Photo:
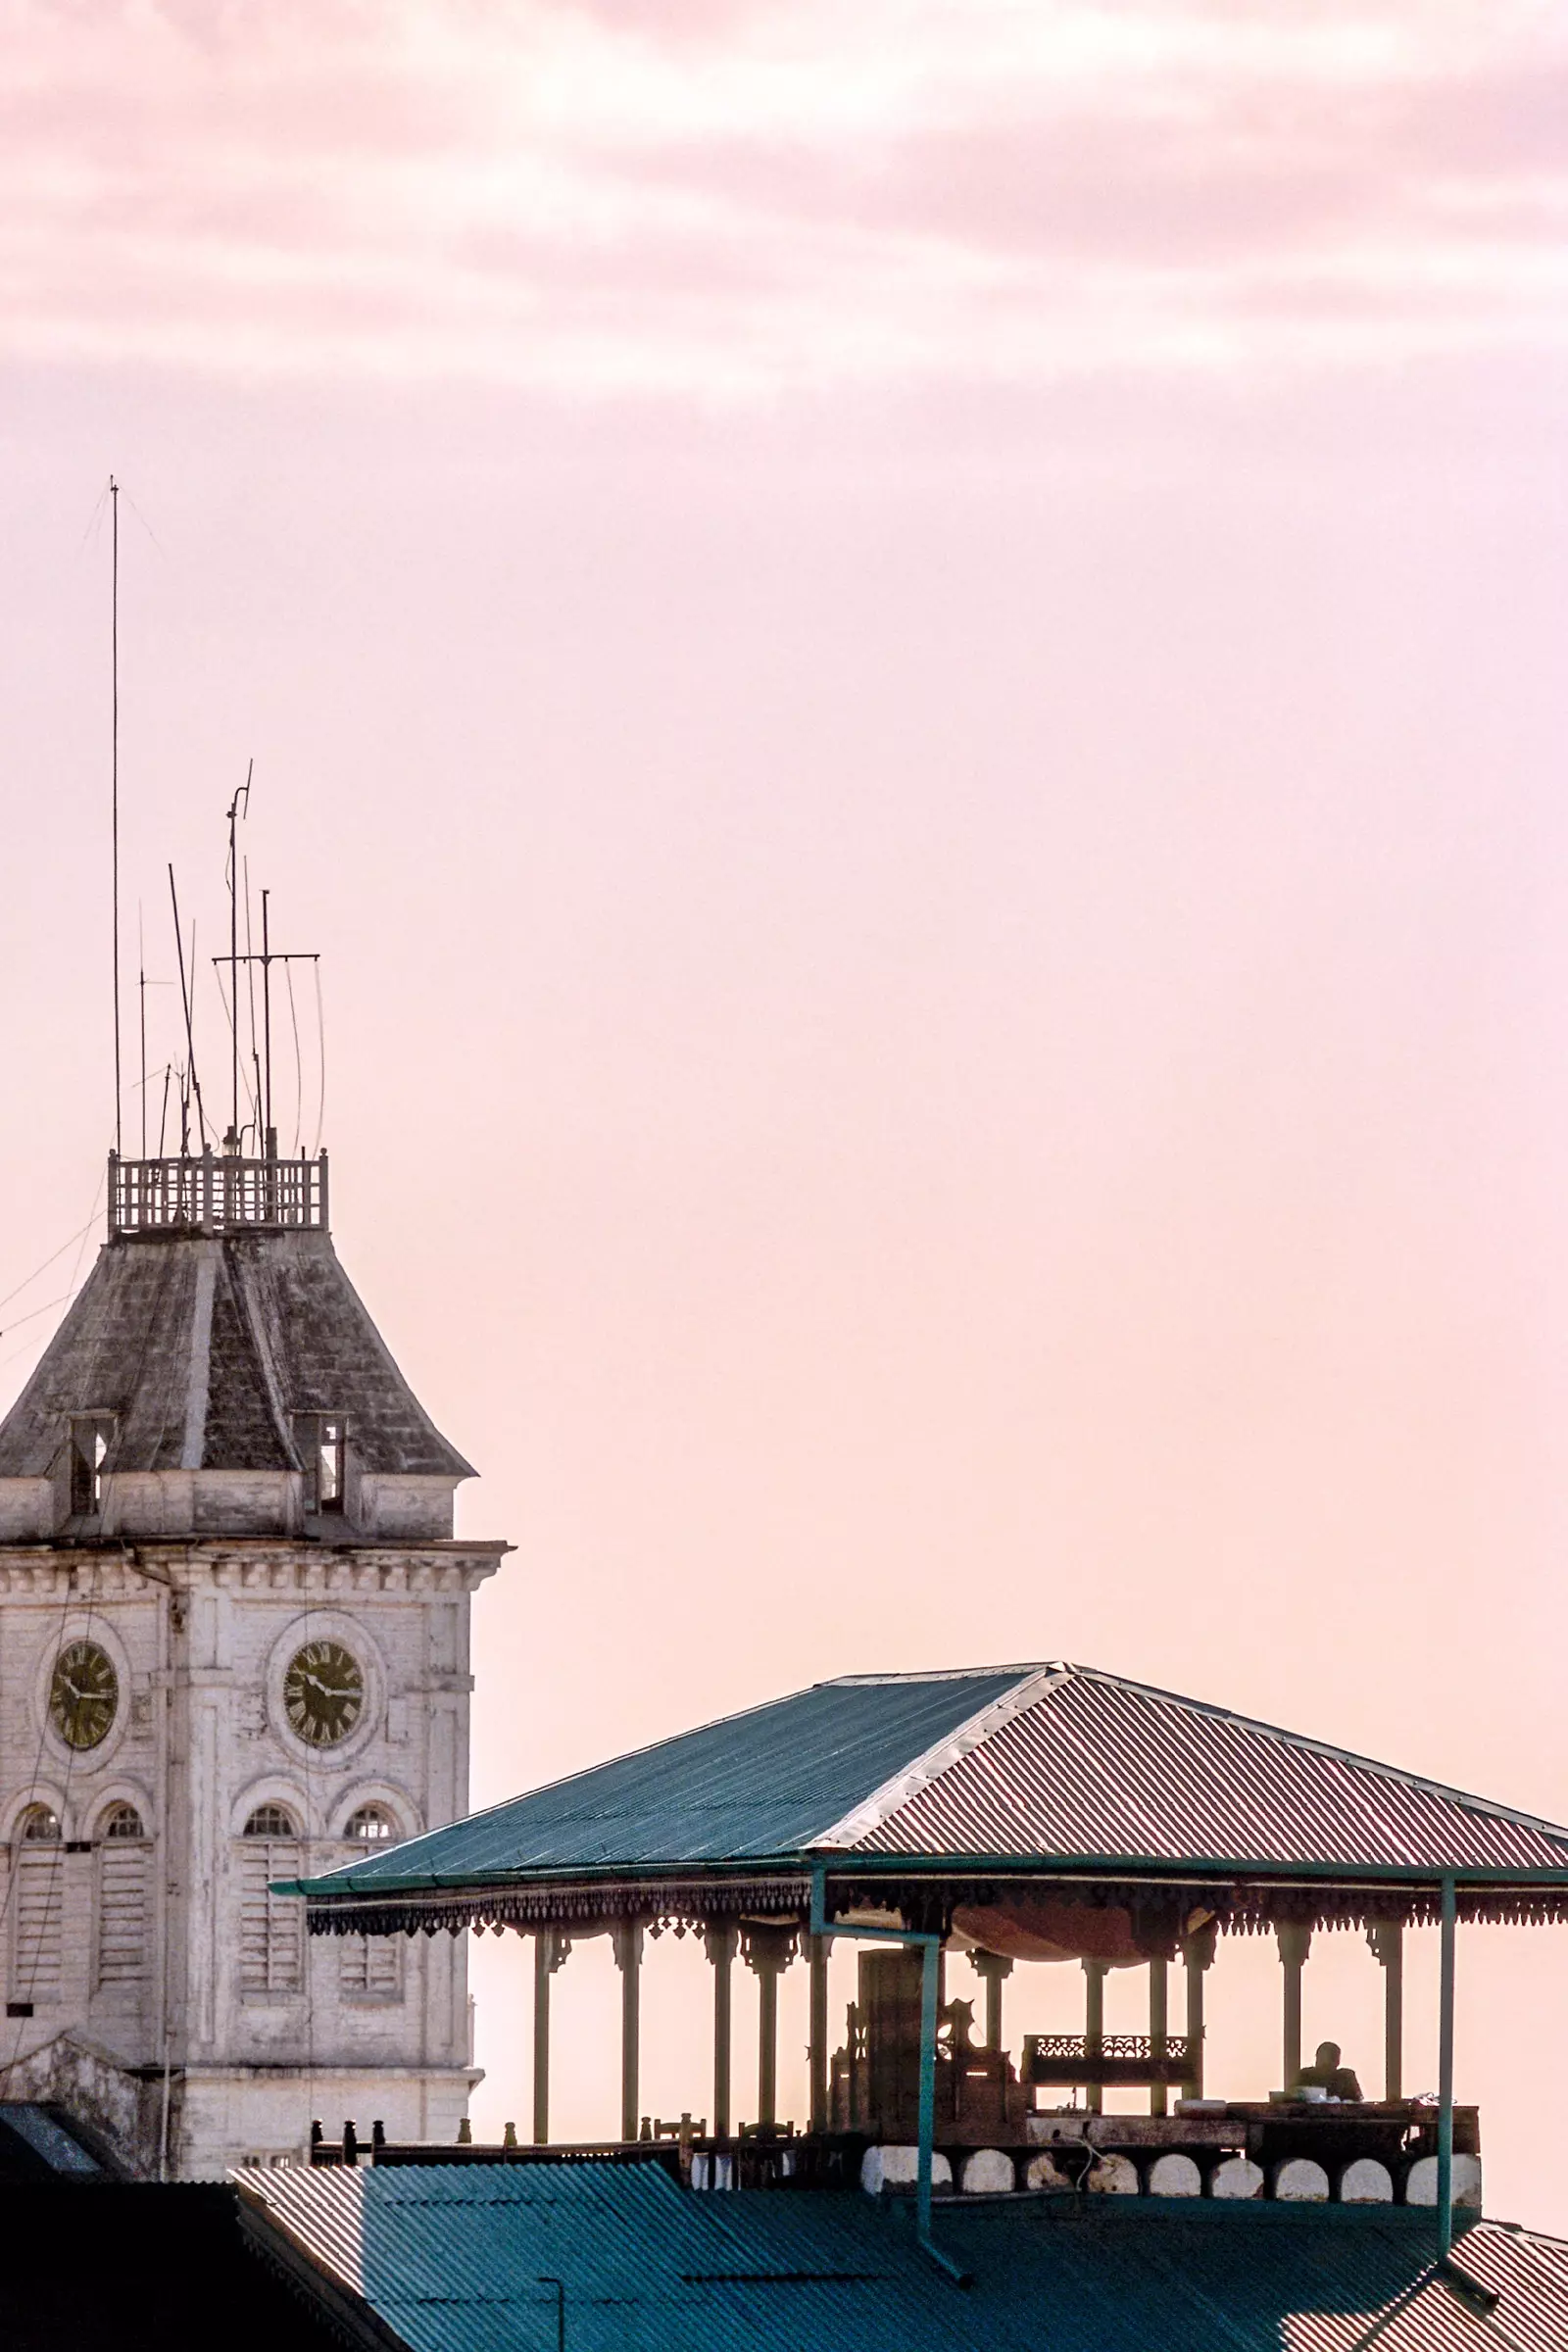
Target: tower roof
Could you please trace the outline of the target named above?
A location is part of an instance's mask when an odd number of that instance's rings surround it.
[[[59,1456],[70,1415],[102,1412],[117,1418],[112,1466],[118,1472],[182,1469],[281,1470],[298,1467],[291,1416],[312,1411],[345,1416],[362,1470],[459,1479],[474,1475],[469,1464],[439,1433],[413,1394],[338,1258],[325,1229],[237,1229],[206,1234],[186,1227],[114,1234],[0,1431],[0,1478],[49,1476]]]

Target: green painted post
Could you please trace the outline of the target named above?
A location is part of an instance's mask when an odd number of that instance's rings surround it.
[[[827,1918],[825,1870],[819,1864],[812,1868],[808,1933],[814,1936],[839,1936],[870,1941],[919,1947],[922,1953],[921,2034],[918,2126],[916,2220],[918,2240],[924,2252],[956,2284],[969,2285],[969,2277],[935,2244],[931,2234],[935,2110],[935,2067],[941,1938],[937,1934],[848,1925]]]
[[[1456,1907],[1455,1881],[1446,1876],[1442,1883],[1440,1995],[1438,2193],[1440,2258],[1446,2258],[1452,2246],[1453,2064],[1453,2029]]]
[[[917,2178],[917,2224],[921,2239],[930,2240],[932,2222],[935,2086],[935,2065],[940,1946],[936,1936],[922,1937],[921,2027],[918,2120]]]

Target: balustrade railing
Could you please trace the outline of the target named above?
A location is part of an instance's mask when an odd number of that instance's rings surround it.
[[[1144,2034],[1103,2033],[1099,2034],[1035,2034],[1024,2037],[1022,2079],[1026,2083],[1067,2085],[1180,2083],[1191,2080],[1190,2045],[1187,2035],[1170,2034],[1156,2037]]]
[[[111,1239],[122,1234],[178,1230],[217,1234],[245,1230],[326,1230],[328,1223],[328,1159],[324,1151],[315,1159],[256,1159],[207,1152],[199,1155],[130,1161],[110,1155],[108,1181],[108,1231]]]

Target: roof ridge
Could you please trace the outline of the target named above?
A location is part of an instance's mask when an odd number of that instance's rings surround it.
[[[825,1679],[808,1687],[813,1689],[879,1687],[907,1683],[994,1679],[1004,1674],[1031,1675],[1054,1669],[1060,1665],[1059,1661],[1022,1661],[976,1666],[850,1674]]]
[[[809,1842],[812,1848],[846,1848],[855,1846],[914,1794],[979,1746],[984,1740],[1073,1672],[1072,1668],[1060,1662],[1020,1670],[1020,1680],[928,1746]]]
[[[1071,1664],[1063,1669],[1061,1681],[1073,1678],[1097,1682],[1242,1726],[1295,1747],[1350,1764],[1494,1819],[1501,1819],[1568,1840],[1568,1826],[1511,1807],[1317,1738],[1241,1713],[1234,1709],[1146,1684],[1097,1668]]]

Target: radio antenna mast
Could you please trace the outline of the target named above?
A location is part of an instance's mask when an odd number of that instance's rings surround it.
[[[236,791],[227,812],[229,843],[227,881],[230,903],[230,1002],[232,1108],[227,1148],[237,1153],[240,1148],[239,1099],[238,975],[239,971],[237,903],[239,874],[237,851],[237,823],[243,803],[247,815],[254,762],[248,762],[246,782]]]
[[[175,934],[180,987],[187,1043],[187,1064],[189,1093],[194,1097],[203,1148],[207,1147],[204,1106],[195,1062],[190,986],[187,982],[173,869],[172,863],[168,866]],[[182,1135],[182,1153],[188,1141],[188,1131]]]
[[[318,964],[318,952],[295,952],[271,951],[270,943],[270,889],[261,889],[262,946],[259,953],[238,954],[236,937],[229,956],[212,958],[215,967],[227,963],[231,972],[231,992],[237,1004],[237,974],[242,964],[251,972],[258,965],[262,972],[263,1035],[258,1114],[263,1130],[263,1155],[269,1160],[276,1159],[276,1134],[273,1122],[270,1010],[270,971],[272,964],[281,964],[287,977],[289,968],[295,961]]]
[[[115,1156],[121,1155],[122,1092],[122,1075],[119,857],[118,742],[119,732],[118,658],[118,483],[112,474],[109,482],[112,521],[112,928],[115,1105]]]

